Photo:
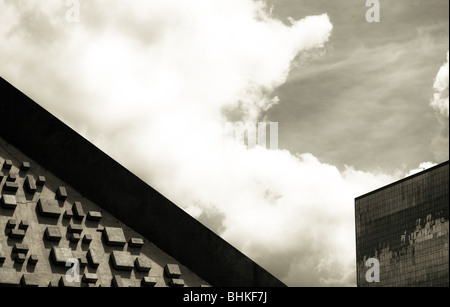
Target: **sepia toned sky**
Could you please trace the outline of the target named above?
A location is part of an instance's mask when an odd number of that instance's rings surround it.
[[[430,145],[428,140],[437,138],[440,133],[440,125],[426,103],[433,94],[432,81],[445,59],[448,46],[448,4],[444,1],[380,1],[380,23],[367,23],[359,1],[337,1],[330,5],[328,1],[273,1],[274,12],[282,16],[306,14],[315,14],[321,10],[327,12],[334,27],[328,46],[328,53],[318,60],[292,70],[288,80],[277,93],[284,104],[271,110],[271,116],[275,118],[292,119],[280,121],[280,131],[289,130],[298,133],[282,136],[281,142],[294,152],[321,152],[321,160],[341,167],[348,161],[358,169],[372,171],[378,169],[410,168],[420,163],[426,157],[434,162],[448,158],[448,149],[437,144]],[[292,108],[284,107],[288,104],[305,112],[292,112]],[[309,127],[316,133],[301,133]]]
[[[354,198],[422,169],[449,160],[448,96],[449,2],[445,0],[380,0],[380,22],[367,22],[365,0],[279,0],[156,0],[34,1],[0,0],[0,75],[212,230],[290,286],[355,286]],[[278,149],[224,146],[223,123],[239,121],[255,125],[259,121],[278,123]]]

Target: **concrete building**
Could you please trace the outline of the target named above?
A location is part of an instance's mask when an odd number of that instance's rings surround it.
[[[282,282],[186,213],[181,209],[86,140],[0,77],[0,286],[146,286],[155,287],[244,286],[285,286]]]
[[[357,286],[363,287],[368,286],[444,286],[449,287],[449,161],[443,163],[423,171],[361,196],[355,199],[356,248]]]

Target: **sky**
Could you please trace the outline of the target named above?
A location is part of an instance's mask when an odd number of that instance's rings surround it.
[[[202,223],[289,286],[356,286],[354,198],[416,172],[447,160],[449,156],[448,49],[449,21],[447,0],[379,0],[379,22],[367,22],[366,12],[377,7],[358,0],[333,1],[315,0],[163,0],[27,1],[0,0],[0,75]],[[252,146],[232,141],[226,131],[227,123],[244,123],[249,127],[256,127],[258,122],[278,123],[278,131],[267,132],[278,139],[278,147]]]

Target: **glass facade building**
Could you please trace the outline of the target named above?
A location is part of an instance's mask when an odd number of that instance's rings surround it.
[[[357,286],[361,287],[374,286],[419,286],[432,287],[449,286],[449,161],[438,165],[356,198],[355,207]]]

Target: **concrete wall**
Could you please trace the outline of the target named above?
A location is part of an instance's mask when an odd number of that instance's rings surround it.
[[[198,287],[209,284],[185,266],[121,222],[107,211],[83,197],[68,184],[44,168],[0,137],[0,286],[36,286],[109,287],[115,285],[127,287],[170,287],[177,286]],[[66,265],[67,259],[54,259],[55,250],[58,254],[63,253],[79,261],[71,271],[81,278],[77,281],[67,277],[66,273],[69,269]],[[179,268],[180,276],[165,273],[166,267]],[[66,197],[61,198],[60,187],[64,187]],[[43,210],[42,203],[55,205]],[[139,244],[130,244],[131,238],[138,239]],[[21,164],[28,162],[30,167],[24,169]],[[120,264],[116,260],[115,255],[120,255]],[[16,244],[21,245],[21,250],[17,251]],[[120,284],[116,277],[120,276]],[[87,280],[82,277],[90,276]],[[93,212],[96,217],[92,218]]]
[[[100,150],[0,77],[0,136],[70,185],[85,197],[99,205],[192,270],[202,278],[214,286],[285,286],[279,280],[218,236]]]

